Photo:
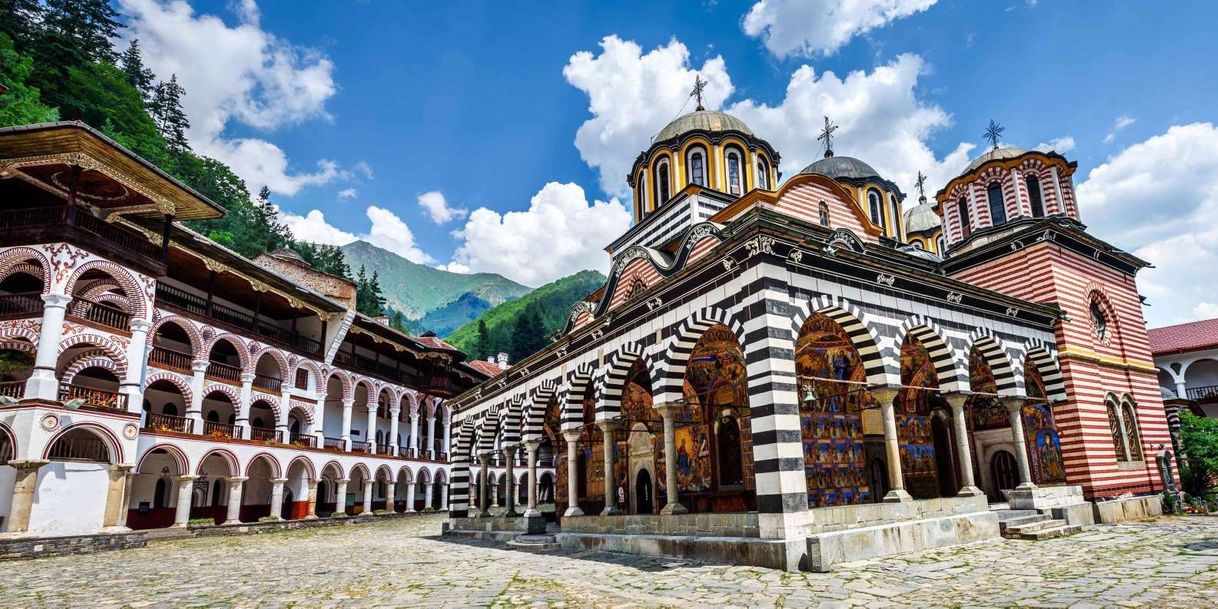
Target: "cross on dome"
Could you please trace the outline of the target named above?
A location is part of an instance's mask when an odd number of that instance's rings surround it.
[[[695,75],[695,83],[690,95],[691,97],[695,97],[697,102],[696,111],[704,111],[705,109],[703,105],[703,95],[705,88],[708,84],[706,80],[701,79],[700,75]]]
[[[916,178],[915,185],[919,193],[919,200],[925,202],[925,188],[926,176],[920,171],[919,171]]]
[[[1002,134],[1005,130],[1005,128],[998,124],[992,119],[991,119],[987,128],[984,134],[985,139],[988,139],[991,143],[993,148],[996,149],[999,147],[999,141]]]
[[[829,116],[824,116],[824,126],[817,139],[824,142],[825,146],[824,158],[829,158],[833,156],[832,140],[834,132],[840,127],[831,122]]]

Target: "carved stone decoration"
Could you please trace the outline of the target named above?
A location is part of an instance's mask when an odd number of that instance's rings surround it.
[[[648,301],[647,304],[649,311],[653,311],[663,305],[663,300],[658,296]]]
[[[723,259],[722,264],[725,270],[729,272],[734,270],[737,266],[737,263],[734,258],[728,257]]]
[[[880,273],[876,277],[876,282],[882,285],[886,285],[892,287],[895,283],[895,276],[890,274]]]
[[[597,328],[591,332],[591,336],[593,340],[600,340],[604,335],[603,327],[601,328]]]
[[[766,235],[760,235],[744,243],[750,257],[762,254],[773,254],[773,246],[775,243],[775,239]]]
[[[629,248],[620,255],[614,265],[614,271],[618,273],[622,272],[629,263],[635,259],[647,257],[647,253],[644,247],[635,245]]]
[[[955,292],[949,292],[946,297],[947,301],[952,303],[959,304],[962,302],[963,294]]]
[[[788,255],[789,260],[795,263],[801,263],[803,255],[803,253],[801,250],[792,248]]]
[[[861,240],[855,235],[846,229],[837,229],[828,242],[828,246],[832,249],[839,245],[843,246],[852,251],[858,253],[865,253],[865,246]]]
[[[56,429],[60,426],[60,420],[57,415],[48,413],[41,418],[40,424],[43,429],[47,431],[52,431]]]
[[[1006,310],[1006,314],[1011,317],[1017,317],[1019,314],[1019,309],[1015,307],[1008,307]]]
[[[123,427],[122,436],[128,440],[134,440],[138,434],[139,431],[136,425],[129,423]]]
[[[691,243],[696,241],[704,237],[711,235],[714,230],[714,226],[707,223],[703,223],[695,226],[691,229],[688,235],[688,238]]]
[[[572,305],[571,312],[570,311],[569,320],[574,323],[580,315],[586,313],[591,317],[594,313],[594,305],[590,302],[581,300]]]

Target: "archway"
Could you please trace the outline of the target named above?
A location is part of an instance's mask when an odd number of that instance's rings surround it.
[[[940,477],[939,458],[944,458],[945,462],[951,463],[951,455],[937,455],[931,420],[934,410],[946,407],[943,401],[938,395],[939,380],[935,364],[927,348],[919,338],[910,332],[903,341],[900,356],[901,389],[898,393],[896,405],[896,421],[901,463],[906,490],[916,499],[934,498],[940,496]],[[949,440],[944,448],[950,452],[953,443]]]
[[[343,429],[343,401],[347,395],[346,381],[337,373],[333,373],[327,379],[325,385],[325,394],[322,407],[323,448],[338,449],[343,448],[342,437],[346,433]]]
[[[284,381],[285,370],[283,365],[269,350],[262,353],[255,364],[254,375],[252,386],[259,389],[276,393],[281,392]]]
[[[365,512],[364,497],[364,489],[365,481],[370,480],[370,475],[366,467],[361,463],[352,468],[347,489],[346,507],[345,512],[350,515],[359,514]]]
[[[87,423],[68,427],[52,439],[42,457],[50,462],[38,469],[34,503],[31,509],[28,532],[46,535],[92,534],[102,526],[106,511],[105,501],[98,501],[98,497],[106,497],[110,482],[110,466],[121,461],[121,451],[117,439],[106,429]],[[54,496],[56,504],[73,507],[71,518],[66,518],[52,506],[37,499]]]
[[[203,418],[203,435],[214,437],[218,439],[236,437],[235,421],[237,393],[229,389],[214,387],[207,389],[201,407]]]
[[[160,379],[149,384],[144,391],[145,411],[146,411],[144,429],[159,431],[184,432],[188,433],[194,431],[185,415],[189,404],[179,385],[170,380]]]
[[[411,486],[413,483],[410,470],[403,466],[399,471],[394,487],[394,498],[393,511],[398,512],[412,510],[413,506],[409,504]]]
[[[111,410],[128,410],[127,395],[118,393],[125,368],[120,365],[123,355],[112,355],[109,348],[104,348],[100,345],[78,344],[65,350],[64,354],[60,356],[57,368],[60,372],[61,385],[58,398],[62,401],[78,400],[82,406]]]
[[[314,472],[312,464],[304,457],[297,457],[289,465],[284,483],[282,499],[279,514],[282,519],[302,519],[308,516],[308,499],[310,482],[314,479]]]
[[[343,479],[343,472],[340,466],[335,462],[329,462],[322,470],[318,485],[316,513],[320,517],[328,516],[341,509],[345,511],[346,497],[337,496],[338,480]]]
[[[233,342],[232,338],[220,337],[214,341],[208,355],[209,364],[205,374],[209,377],[232,384],[240,384],[244,361],[239,351],[240,345]]]
[[[270,455],[263,453],[253,458],[248,467],[246,475],[249,479],[245,482],[244,491],[242,497],[243,503],[241,520],[246,522],[255,521],[266,516],[277,514],[280,506],[272,505],[273,480],[279,477],[279,466]]]
[[[277,414],[275,405],[266,399],[255,399],[250,405],[249,410],[250,440],[265,442],[278,442],[279,438],[276,430]]]
[[[229,509],[232,490],[230,481],[238,472],[235,457],[226,452],[213,451],[204,456],[197,469],[196,473],[200,476],[195,485],[210,488],[210,496],[205,507],[192,508],[191,518],[212,518],[215,523],[222,524],[228,520]],[[237,519],[241,518],[238,505]]]
[[[646,514],[653,513],[655,509],[653,498],[654,496],[654,490],[650,473],[645,469],[640,469],[636,475],[634,488],[635,508],[635,513]]]
[[[152,338],[152,349],[149,353],[148,358],[149,363],[158,367],[171,369],[186,374],[192,374],[193,370],[194,353],[196,346],[190,333],[181,325],[190,322],[164,321],[157,326]]]
[[[184,458],[180,452],[174,448],[160,446],[146,452],[138,462],[129,492],[130,498],[128,507],[127,527],[138,530],[170,527],[174,522],[179,477],[187,473]]]
[[[990,474],[994,487],[993,492],[989,494],[992,501],[1005,501],[1005,492],[1014,489],[1019,483],[1018,465],[1014,456],[1008,450],[996,450],[990,459]]]
[[[112,331],[117,330],[125,333],[130,330],[130,322],[133,313],[142,316],[144,312],[143,295],[136,290],[124,289],[117,278],[99,266],[95,266],[77,276],[71,288],[72,301],[68,305],[66,313],[69,317]]]

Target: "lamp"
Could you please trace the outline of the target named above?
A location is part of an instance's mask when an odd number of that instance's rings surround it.
[[[814,402],[819,400],[818,396],[811,385],[807,385],[803,397],[803,402],[807,403]]]

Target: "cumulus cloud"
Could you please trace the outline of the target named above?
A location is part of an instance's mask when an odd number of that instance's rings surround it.
[[[1118,132],[1126,128],[1136,122],[1135,118],[1124,115],[1122,115],[1115,120],[1113,128],[1103,139],[1103,143],[1112,143],[1115,139]]]
[[[337,194],[338,200],[343,200],[355,198],[358,196],[358,191],[354,188],[347,188],[339,191]]]
[[[744,32],[751,37],[759,37],[770,52],[780,58],[794,55],[810,57],[830,55],[849,42],[853,37],[884,26],[891,22],[927,10],[938,0],[827,0],[812,2],[801,0],[761,0],[753,5],[742,21]]]
[[[295,45],[262,29],[255,0],[237,0],[229,5],[239,22],[232,27],[214,15],[196,14],[188,2],[181,0],[119,0],[120,11],[129,18],[125,35],[140,40],[146,65],[162,80],[175,73],[187,92],[183,105],[192,125],[188,135],[195,150],[229,164],[254,190],[264,184],[279,194],[292,195],[307,186],[329,182],[343,175],[330,161],[319,161],[317,171],[306,172],[290,167],[285,151],[267,141],[252,137],[226,138],[226,129],[235,122],[260,130],[270,130],[314,119],[329,120],[324,104],[337,90],[333,77],[334,65],[330,59],[314,50]]]
[[[299,216],[281,211],[280,216],[292,232],[296,239],[309,242],[334,245],[344,245],[357,239],[356,235],[342,230],[329,224],[321,210],[310,210],[305,216]]]
[[[445,197],[441,192],[435,191],[429,191],[418,196],[418,204],[423,208],[434,223],[439,224],[445,224],[453,220],[465,217],[469,213],[466,209],[450,207]]]
[[[1156,265],[1140,274],[1139,287],[1153,305],[1146,310],[1151,326],[1188,321],[1199,312],[1198,303],[1218,303],[1218,229],[1213,228],[1213,219],[1218,216],[1218,129],[1211,122],[1172,126],[1166,132],[1130,146],[1091,171],[1077,188],[1082,218],[1092,232]]]
[[[316,243],[342,246],[357,240],[366,241],[376,246],[393,252],[413,262],[430,265],[435,260],[416,245],[412,230],[404,221],[390,210],[376,206],[368,206],[365,212],[370,224],[368,232],[358,235],[338,228],[329,223],[321,211],[315,209],[302,216],[281,212],[281,218],[287,225],[297,239]]]
[[[1076,144],[1074,138],[1070,136],[1064,136],[1037,145],[1034,149],[1043,152],[1047,152],[1054,151],[1060,154],[1063,154],[1074,149]]]
[[[615,199],[610,201],[588,201],[583,188],[575,183],[547,183],[531,200],[529,210],[501,213],[485,208],[479,208],[471,213],[464,227],[457,234],[463,241],[454,254],[452,262],[469,272],[491,272],[498,273],[525,285],[536,286],[585,269],[608,270],[609,259],[602,249],[610,239],[624,232],[630,226],[631,216],[628,210]]]
[[[688,97],[697,74],[708,82],[704,98],[706,107],[716,110],[733,91],[722,57],[709,58],[699,69],[689,66],[689,52],[686,46],[675,39],[644,54],[638,44],[611,35],[601,40],[599,56],[585,50],[574,54],[562,72],[568,82],[588,95],[591,117],[577,131],[575,143],[584,161],[599,170],[601,190],[613,195],[626,196],[629,191],[625,178],[636,155],[650,144],[650,139],[666,124],[683,111],[692,111],[695,105]]]

